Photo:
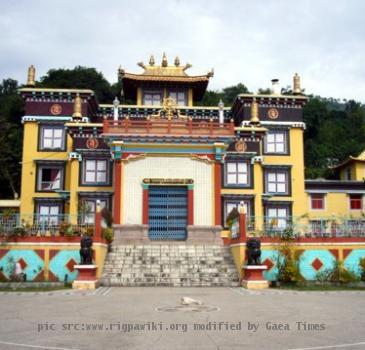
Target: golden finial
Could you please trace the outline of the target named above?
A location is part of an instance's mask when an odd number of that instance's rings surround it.
[[[74,102],[74,111],[72,117],[77,120],[78,119],[82,119],[82,102],[81,98],[79,94],[78,93],[75,97]]]
[[[154,66],[155,62],[154,56],[152,54],[150,57],[149,64],[150,66]]]
[[[192,65],[188,63],[187,62],[183,68],[183,72],[184,71],[192,67]]]
[[[28,69],[27,84],[25,85],[30,86],[35,86],[35,68],[32,64]]]
[[[167,57],[166,56],[165,51],[163,54],[162,63],[162,67],[167,67],[168,65]]]
[[[299,77],[298,73],[295,73],[294,77],[293,78],[293,94],[301,94],[300,79],[300,75]]]
[[[260,124],[259,115],[259,106],[255,98],[254,97],[251,106],[251,115],[250,124]]]
[[[180,66],[180,60],[178,56],[175,58],[175,59],[174,63],[176,67]]]
[[[146,69],[146,67],[143,62],[138,62],[137,65],[144,69]]]

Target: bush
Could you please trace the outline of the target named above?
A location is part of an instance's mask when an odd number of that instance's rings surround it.
[[[318,272],[316,278],[317,281],[326,282],[335,282],[346,283],[358,281],[359,278],[358,278],[354,272],[350,271],[349,271],[343,266],[343,262],[341,261],[336,260],[332,268],[331,268]]]
[[[361,281],[364,281],[365,283],[365,257],[363,258],[361,258],[359,263],[361,271],[360,275]]]
[[[111,243],[112,242],[114,237],[113,230],[114,229],[107,227],[109,228],[103,228],[102,231],[102,235],[105,240],[109,243]]]
[[[284,242],[279,248],[279,252],[277,260],[278,274],[276,279],[280,282],[289,283],[298,282],[303,279],[300,273],[299,266],[299,252],[296,251],[295,248]]]
[[[233,208],[229,214],[227,216],[226,220],[226,224],[230,229],[233,223],[235,219],[239,218],[239,213],[237,208]]]

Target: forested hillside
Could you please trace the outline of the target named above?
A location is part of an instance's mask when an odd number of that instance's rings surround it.
[[[333,99],[327,99],[316,96],[310,96],[310,100],[304,108],[304,120],[306,124],[305,139],[305,154],[306,178],[329,177],[335,176],[329,167],[338,163],[350,155],[356,155],[365,149],[365,106],[353,100],[347,101],[340,101]],[[15,193],[20,193],[20,181],[22,138],[22,129],[21,118],[24,106],[22,100],[17,93],[17,89],[20,87],[18,82],[10,78],[2,81],[0,85],[0,143],[1,147],[0,158],[0,198],[12,198]],[[119,83],[111,84],[98,72],[94,68],[76,67],[73,69],[52,69],[37,83],[37,87],[62,88],[86,88],[94,90],[100,103],[111,103],[116,95],[124,103],[131,103],[124,100],[120,93],[122,87]],[[250,92],[244,84],[239,84],[225,88],[220,91],[208,90],[200,104],[210,106],[216,106],[221,98],[226,106],[230,106],[238,93],[245,93]],[[259,93],[267,93],[268,89],[261,89]],[[283,93],[289,93],[289,89],[283,89]]]

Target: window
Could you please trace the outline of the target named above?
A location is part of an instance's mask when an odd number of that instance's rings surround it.
[[[271,233],[281,232],[282,231],[286,229],[289,225],[290,224],[289,209],[288,207],[267,207],[266,210],[266,217],[265,228],[266,232]]]
[[[266,192],[271,194],[284,195],[288,195],[289,193],[289,171],[287,170],[267,170],[266,173],[265,178],[265,182]]]
[[[187,104],[186,100],[186,96],[185,92],[181,92],[171,91],[169,93],[169,97],[173,98],[176,102],[178,106],[185,106]]]
[[[288,153],[287,138],[287,132],[285,131],[271,131],[273,130],[269,131],[265,138],[264,144],[265,152],[266,153],[271,153],[286,154]]]
[[[109,183],[109,161],[104,159],[105,160],[92,160],[88,159],[83,161],[83,184],[100,184],[105,185]]]
[[[314,236],[322,236],[326,234],[327,233],[327,229],[328,223],[326,220],[310,220],[310,227],[311,231],[310,233]]]
[[[239,208],[241,202],[243,202],[244,207],[245,209],[247,219],[250,215],[250,201],[248,200],[242,200],[244,201],[238,200],[226,200],[224,203],[224,225],[226,225],[226,221],[227,217],[234,208]]]
[[[59,166],[51,165],[43,165],[38,167],[38,176],[37,191],[48,191],[63,190],[63,174],[64,168]]]
[[[249,177],[248,170],[249,168],[248,163],[244,162],[227,162],[225,167],[226,171],[225,181],[226,185],[235,185],[235,186],[239,185],[248,186],[249,184]]]
[[[311,205],[311,209],[318,210],[323,210],[324,208],[324,194],[312,194],[310,195]]]
[[[161,106],[162,96],[161,92],[145,92],[143,95],[143,104],[146,105]]]
[[[352,175],[351,167],[347,167],[345,170],[345,180],[351,180],[352,178],[351,174]]]
[[[56,204],[53,204],[43,203],[38,205],[38,210],[37,215],[38,213],[38,223],[49,226],[52,225],[57,225],[59,222],[60,209],[60,205]]]
[[[82,219],[84,224],[94,224],[95,215],[96,207],[96,203],[98,199],[85,199],[83,200],[82,201]],[[102,209],[106,207],[107,207],[107,200],[105,199],[100,199],[100,204]]]
[[[65,131],[63,127],[59,127],[43,126],[41,129],[41,150],[64,150],[65,148]]]
[[[362,195],[350,195],[350,209],[353,210],[362,210]]]

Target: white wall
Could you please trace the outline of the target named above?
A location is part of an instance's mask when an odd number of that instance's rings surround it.
[[[128,162],[123,164],[123,187],[122,191],[123,203],[123,223],[128,224],[142,224],[142,181],[146,178],[163,178],[194,179],[194,225],[213,225],[213,178],[212,176],[213,168],[212,164],[208,164],[200,161],[190,159],[189,157],[146,157],[148,158]]]

